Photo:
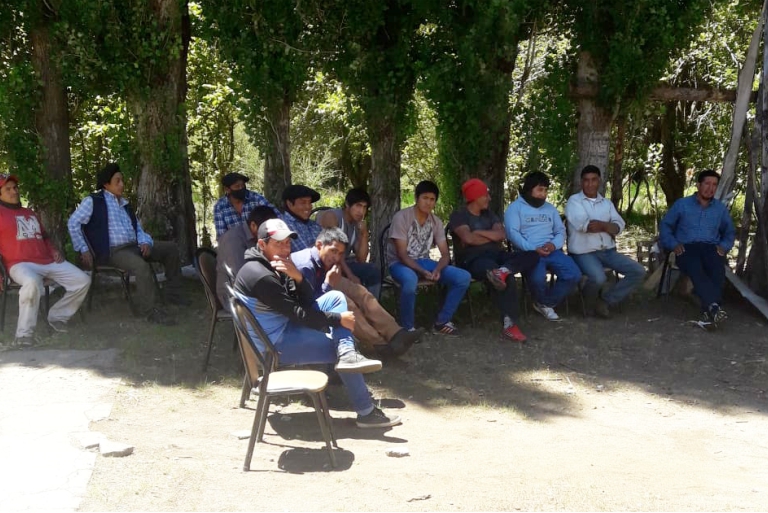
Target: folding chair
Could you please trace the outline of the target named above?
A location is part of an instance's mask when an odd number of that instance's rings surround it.
[[[228,286],[230,297],[230,308],[247,376],[254,392],[259,396],[243,469],[249,471],[256,442],[262,442],[271,398],[276,396],[307,395],[312,401],[325,442],[332,466],[335,469],[337,465],[333,447],[338,447],[333,430],[333,426],[325,396],[328,379],[327,375],[319,371],[309,370],[276,370],[278,363],[278,353],[260,324],[241,300],[235,296],[233,288]],[[251,336],[251,330],[256,336],[258,341]],[[260,348],[258,340],[263,344]],[[259,378],[259,370],[263,374]]]
[[[194,261],[194,266],[203,284],[205,292],[211,311],[211,319],[207,344],[207,349],[202,371],[206,372],[212,350],[214,333],[218,322],[232,320],[231,313],[221,305],[220,301],[215,292],[216,288],[216,252],[212,249],[201,247],[195,252]],[[237,344],[236,338],[234,343]]]
[[[2,280],[3,289],[2,292],[2,305],[0,315],[0,332],[4,331],[6,312],[6,307],[8,299],[8,295],[9,289],[14,289],[18,290],[22,287],[12,280],[0,256],[0,280]],[[52,282],[46,279],[43,283],[45,296],[44,301],[44,308],[47,316],[50,306],[50,286]]]
[[[96,256],[90,241],[81,226],[82,234],[92,258],[91,279],[91,283],[87,297],[87,308],[89,312],[92,311],[92,306],[93,296],[96,290],[97,276],[100,273],[110,273],[116,275],[120,278],[123,291],[132,313],[135,317],[139,315],[130,293],[130,272],[121,268],[104,264],[97,264],[96,260]],[[156,289],[160,292],[160,287],[154,269],[152,274]],[[162,294],[158,295],[162,298]]]
[[[445,224],[445,236],[449,251],[449,265],[455,266],[455,256],[454,235],[451,230],[450,223]],[[475,283],[484,283],[485,287],[488,282],[479,282],[473,276],[470,282],[470,286],[467,291],[464,298],[467,300],[469,308],[472,328],[476,328],[476,323],[470,287]]]
[[[667,296],[670,294],[673,283],[673,274],[677,274],[679,279],[680,271],[675,261],[674,251],[669,251],[664,258],[661,276],[658,286],[656,297],[659,298],[663,295]]]

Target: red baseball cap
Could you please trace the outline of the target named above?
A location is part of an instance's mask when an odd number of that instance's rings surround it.
[[[12,180],[13,181],[18,185],[19,181],[17,177],[15,175],[11,174],[2,173],[1,175],[0,173],[0,187],[4,186],[7,182]]]

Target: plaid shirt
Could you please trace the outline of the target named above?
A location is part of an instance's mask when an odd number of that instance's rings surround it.
[[[316,240],[322,229],[320,225],[311,219],[305,222],[294,217],[290,212],[287,211],[280,214],[280,218],[287,224],[289,228],[298,234],[298,239],[291,239],[291,249],[292,253],[311,247],[314,247]]]
[[[108,191],[104,190],[104,197],[107,207],[109,242],[110,248],[132,243],[153,245],[153,238],[144,232],[139,221],[137,219],[137,231],[134,230],[130,217],[124,208],[129,202],[124,198],[119,199]],[[68,220],[68,228],[74,249],[81,253],[87,251],[88,247],[82,232],[82,225],[89,224],[93,211],[93,200],[91,196],[87,196]]]
[[[241,213],[238,213],[227,196],[220,198],[214,206],[214,222],[217,239],[223,235],[227,230],[235,226],[246,223],[249,215],[252,210],[259,206],[266,206],[271,207],[279,216],[279,212],[274,206],[270,204],[266,198],[255,192],[248,190],[246,197],[244,201]]]

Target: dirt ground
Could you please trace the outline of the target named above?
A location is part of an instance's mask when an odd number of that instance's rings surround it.
[[[101,292],[86,323],[49,339],[50,347],[88,348],[115,347],[122,351],[120,367],[123,378],[109,419],[91,424],[91,430],[136,447],[134,454],[125,458],[98,458],[81,511],[314,510],[416,511],[429,510],[764,510],[768,508],[768,405],[765,392],[768,387],[768,334],[765,320],[737,298],[728,299],[729,323],[716,333],[706,333],[685,322],[696,317],[696,308],[678,297],[662,300],[640,293],[609,321],[581,317],[578,295],[573,297],[563,323],[549,323],[534,313],[521,325],[530,338],[524,346],[498,340],[499,326],[481,287],[472,287],[478,327],[470,327],[466,303],[456,316],[463,335],[455,339],[431,335],[400,361],[386,362],[384,370],[366,377],[381,405],[402,415],[404,424],[386,431],[357,430],[342,387],[331,386],[329,396],[338,443],[339,469],[331,470],[314,412],[300,402],[272,405],[264,443],[256,446],[250,473],[242,470],[247,444],[232,433],[250,430],[255,402],[238,409],[242,373],[232,346],[232,326],[222,322],[217,328],[215,352],[206,378],[200,370],[209,314],[200,284],[189,282],[194,307],[178,312],[181,326],[160,328],[130,319],[118,291]],[[410,455],[399,459],[385,455],[389,448],[407,448]],[[418,304],[424,322],[433,298],[425,297]]]

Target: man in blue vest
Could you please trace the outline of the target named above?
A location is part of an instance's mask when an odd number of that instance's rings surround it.
[[[123,196],[124,185],[123,176],[117,164],[110,163],[97,174],[97,185],[100,190],[86,197],[68,220],[68,227],[74,249],[80,253],[84,266],[89,269],[94,265],[110,265],[126,270],[136,277],[137,293],[135,297],[139,313],[152,323],[171,325],[177,322],[156,305],[156,293],[151,262],[161,262],[164,268],[167,280],[165,287],[167,300],[179,304],[188,306],[189,300],[182,296],[180,262],[177,244],[171,242],[155,241],[143,230],[133,210]]]

